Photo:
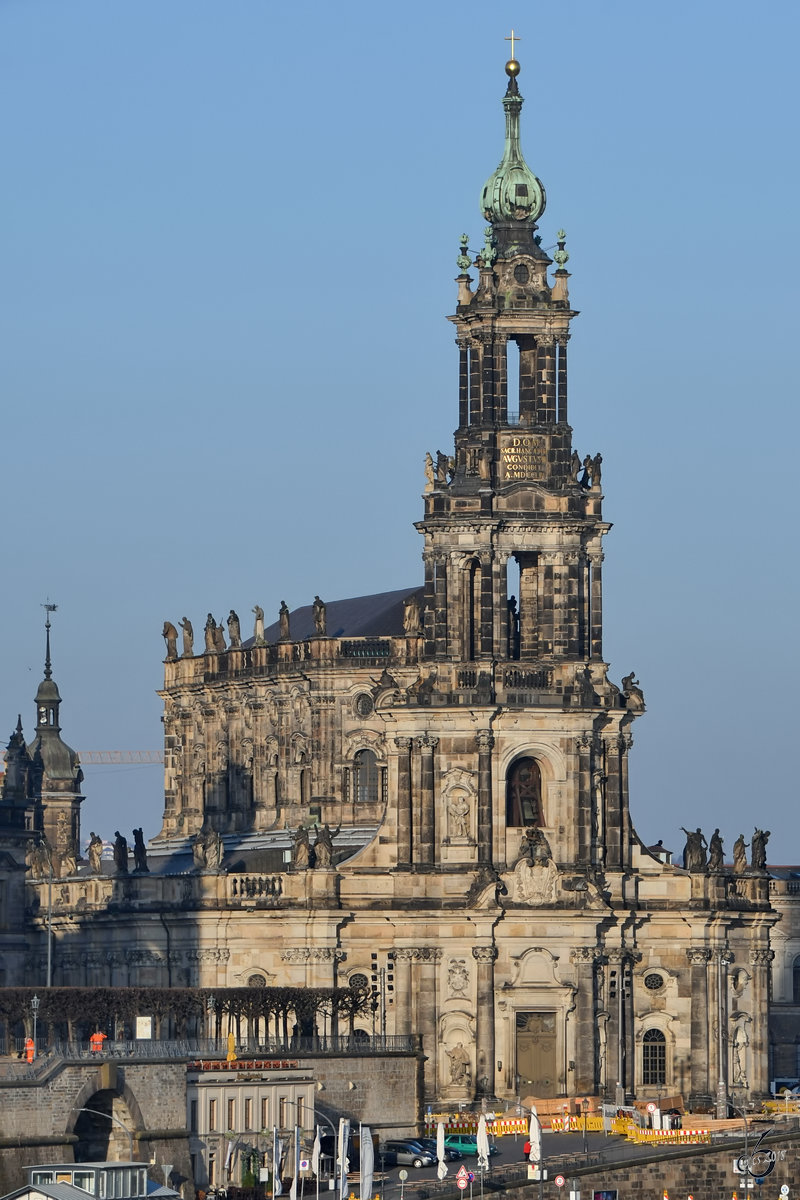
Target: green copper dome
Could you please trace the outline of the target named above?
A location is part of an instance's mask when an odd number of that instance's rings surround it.
[[[483,216],[495,226],[526,222],[532,230],[544,211],[546,203],[545,190],[541,182],[526,164],[520,146],[520,113],[523,101],[518,89],[516,78],[520,65],[512,58],[506,66],[509,82],[503,101],[506,123],[504,152],[500,164],[484,185],[481,195],[480,206]]]

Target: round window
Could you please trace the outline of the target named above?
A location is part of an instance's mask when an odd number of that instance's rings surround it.
[[[650,973],[645,976],[644,981],[645,987],[650,990],[655,991],[661,989],[664,985],[663,977],[659,974],[655,973]]]
[[[518,264],[514,270],[514,276],[516,281],[521,284],[525,284],[529,281],[530,275],[528,267],[523,264]]]
[[[361,693],[356,699],[355,708],[357,715],[363,718],[367,717],[373,712],[373,702],[371,696],[365,693]]]

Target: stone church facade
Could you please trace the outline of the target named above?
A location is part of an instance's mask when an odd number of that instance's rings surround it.
[[[232,610],[225,629],[209,615],[201,648],[189,621],[165,624],[164,732],[165,806],[162,830],[149,844],[146,871],[65,873],[56,890],[53,969],[55,983],[217,986],[372,984],[377,1004],[362,1033],[418,1033],[424,1042],[426,1099],[450,1103],[482,1097],[677,1094],[707,1105],[732,1092],[758,1097],[768,1086],[767,1028],[772,925],[768,875],[760,865],[732,871],[719,862],[684,871],[646,849],[635,832],[629,808],[628,765],[634,723],[646,706],[633,673],[615,683],[603,655],[603,506],[601,454],[578,454],[569,422],[567,356],[572,318],[564,233],[551,261],[536,234],[546,193],[520,152],[519,63],[507,63],[504,157],[480,194],[487,236],[476,254],[462,238],[454,315],[459,374],[454,381],[455,438],[452,453],[426,457],[421,533],[424,581],[393,592],[287,610],[268,628],[257,605],[249,638]],[[33,979],[44,957],[44,909],[28,897],[29,942],[40,939],[17,968]],[[43,892],[45,880],[28,879],[25,892]]]

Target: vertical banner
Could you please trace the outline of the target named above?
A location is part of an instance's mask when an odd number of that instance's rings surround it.
[[[371,1194],[373,1185],[374,1165],[374,1150],[370,1127],[360,1124],[359,1128],[360,1156],[360,1200],[371,1200]]]

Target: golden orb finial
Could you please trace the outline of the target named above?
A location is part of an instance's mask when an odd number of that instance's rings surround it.
[[[511,78],[517,77],[520,71],[520,64],[517,59],[511,58],[505,65],[505,73]]]

